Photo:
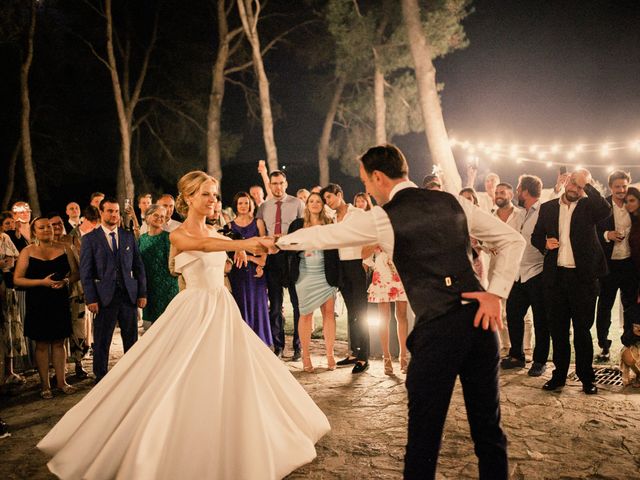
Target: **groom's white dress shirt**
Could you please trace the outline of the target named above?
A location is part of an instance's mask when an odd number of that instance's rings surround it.
[[[394,232],[388,216],[383,208],[376,206],[368,211],[355,212],[340,223],[301,229],[291,234],[281,237],[277,242],[277,246],[283,250],[334,249],[347,246],[357,246],[377,244],[392,258],[394,253]],[[507,298],[518,271],[525,244],[523,237],[516,231],[497,218],[475,206],[462,197],[457,197],[466,215],[470,235],[496,249],[495,267],[487,291],[503,298]],[[397,184],[390,193],[389,200],[401,189],[416,187],[414,183],[408,180]]]

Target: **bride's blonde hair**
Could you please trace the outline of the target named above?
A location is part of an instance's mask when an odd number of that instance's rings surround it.
[[[192,171],[182,176],[177,184],[179,194],[176,199],[175,208],[178,213],[184,217],[188,214],[188,208],[187,199],[197,193],[203,183],[209,181],[213,182],[217,191],[218,182],[215,178],[202,171]]]

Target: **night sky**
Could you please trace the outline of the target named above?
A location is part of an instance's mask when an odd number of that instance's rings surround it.
[[[640,140],[640,89],[640,1],[534,1],[480,0],[474,2],[474,12],[463,22],[470,46],[436,61],[438,81],[444,83],[442,101],[446,127],[455,139],[506,144],[576,144]],[[36,124],[34,155],[40,176],[41,201],[54,208],[62,208],[69,199],[81,200],[92,191],[114,189],[111,165],[116,157],[119,140],[108,76],[81,44],[74,46],[67,36],[59,45],[36,46],[32,94],[38,112],[61,111],[65,122],[42,121],[42,114]],[[305,36],[299,35],[267,56],[264,63],[271,82],[271,92],[281,114],[275,132],[281,165],[286,165],[290,174],[290,191],[317,183],[316,147],[324,117],[311,105],[307,68],[292,53]],[[224,102],[224,126],[243,135],[243,143],[235,158],[224,166],[224,195],[227,203],[234,192],[259,181],[254,167],[258,158],[264,158],[260,125],[247,119],[242,93],[229,85]],[[18,127],[16,57],[4,46],[0,58],[4,75],[0,82],[0,96],[7,107],[1,115],[2,166],[15,143]],[[517,163],[506,158],[494,163],[479,152],[479,182],[490,168],[508,181],[514,183],[521,172],[539,174],[548,186],[555,178],[557,165]],[[422,133],[391,139],[405,151],[410,162],[412,178],[418,181],[430,168]],[[185,32],[177,28],[168,32],[164,42],[175,42],[174,58],[165,54],[163,62],[181,62],[181,35],[188,34],[190,43],[201,42],[203,51],[214,36],[205,24]],[[564,162],[564,156],[546,159],[565,163],[640,164],[640,153],[625,148],[604,159],[597,152]],[[149,80],[157,87],[202,89],[202,106],[206,111],[208,70],[192,71],[187,85],[173,84],[158,75]],[[179,167],[174,177],[156,176],[148,164],[142,170],[151,178],[142,186],[157,193],[175,188]],[[349,196],[362,188],[358,180],[341,175],[336,162],[332,166],[332,180],[342,183]],[[38,71],[38,54],[59,56],[60,71]],[[78,175],[56,175],[56,161],[78,164]],[[202,141],[192,156],[191,168],[203,164]],[[469,154],[457,147],[453,150],[462,169]],[[175,13],[175,17],[204,14],[196,8]],[[605,183],[606,168],[593,169],[595,178]],[[275,0],[270,4],[280,9],[292,4]],[[633,178],[640,179],[640,167],[631,169]],[[290,7],[297,16],[301,4]],[[44,184],[54,178],[55,188]],[[4,190],[4,170],[0,178]],[[58,80],[42,81],[57,76]]]

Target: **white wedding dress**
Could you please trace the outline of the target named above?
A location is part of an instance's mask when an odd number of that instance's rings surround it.
[[[316,455],[314,444],[331,429],[327,418],[286,368],[242,319],[235,301],[222,282],[226,253],[183,252],[176,257],[176,270],[181,271],[188,287],[176,296],[159,319],[89,394],[68,412],[38,444],[38,448],[53,457],[47,465],[52,472],[62,479],[125,479],[129,480],[190,479],[276,479],[313,460]]]

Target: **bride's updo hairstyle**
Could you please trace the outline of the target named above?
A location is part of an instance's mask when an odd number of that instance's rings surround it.
[[[186,217],[188,212],[188,208],[187,199],[198,192],[202,184],[208,181],[213,182],[216,187],[218,186],[218,181],[213,177],[202,171],[192,171],[181,177],[177,184],[179,194],[176,199],[175,208],[176,210],[181,216]]]

